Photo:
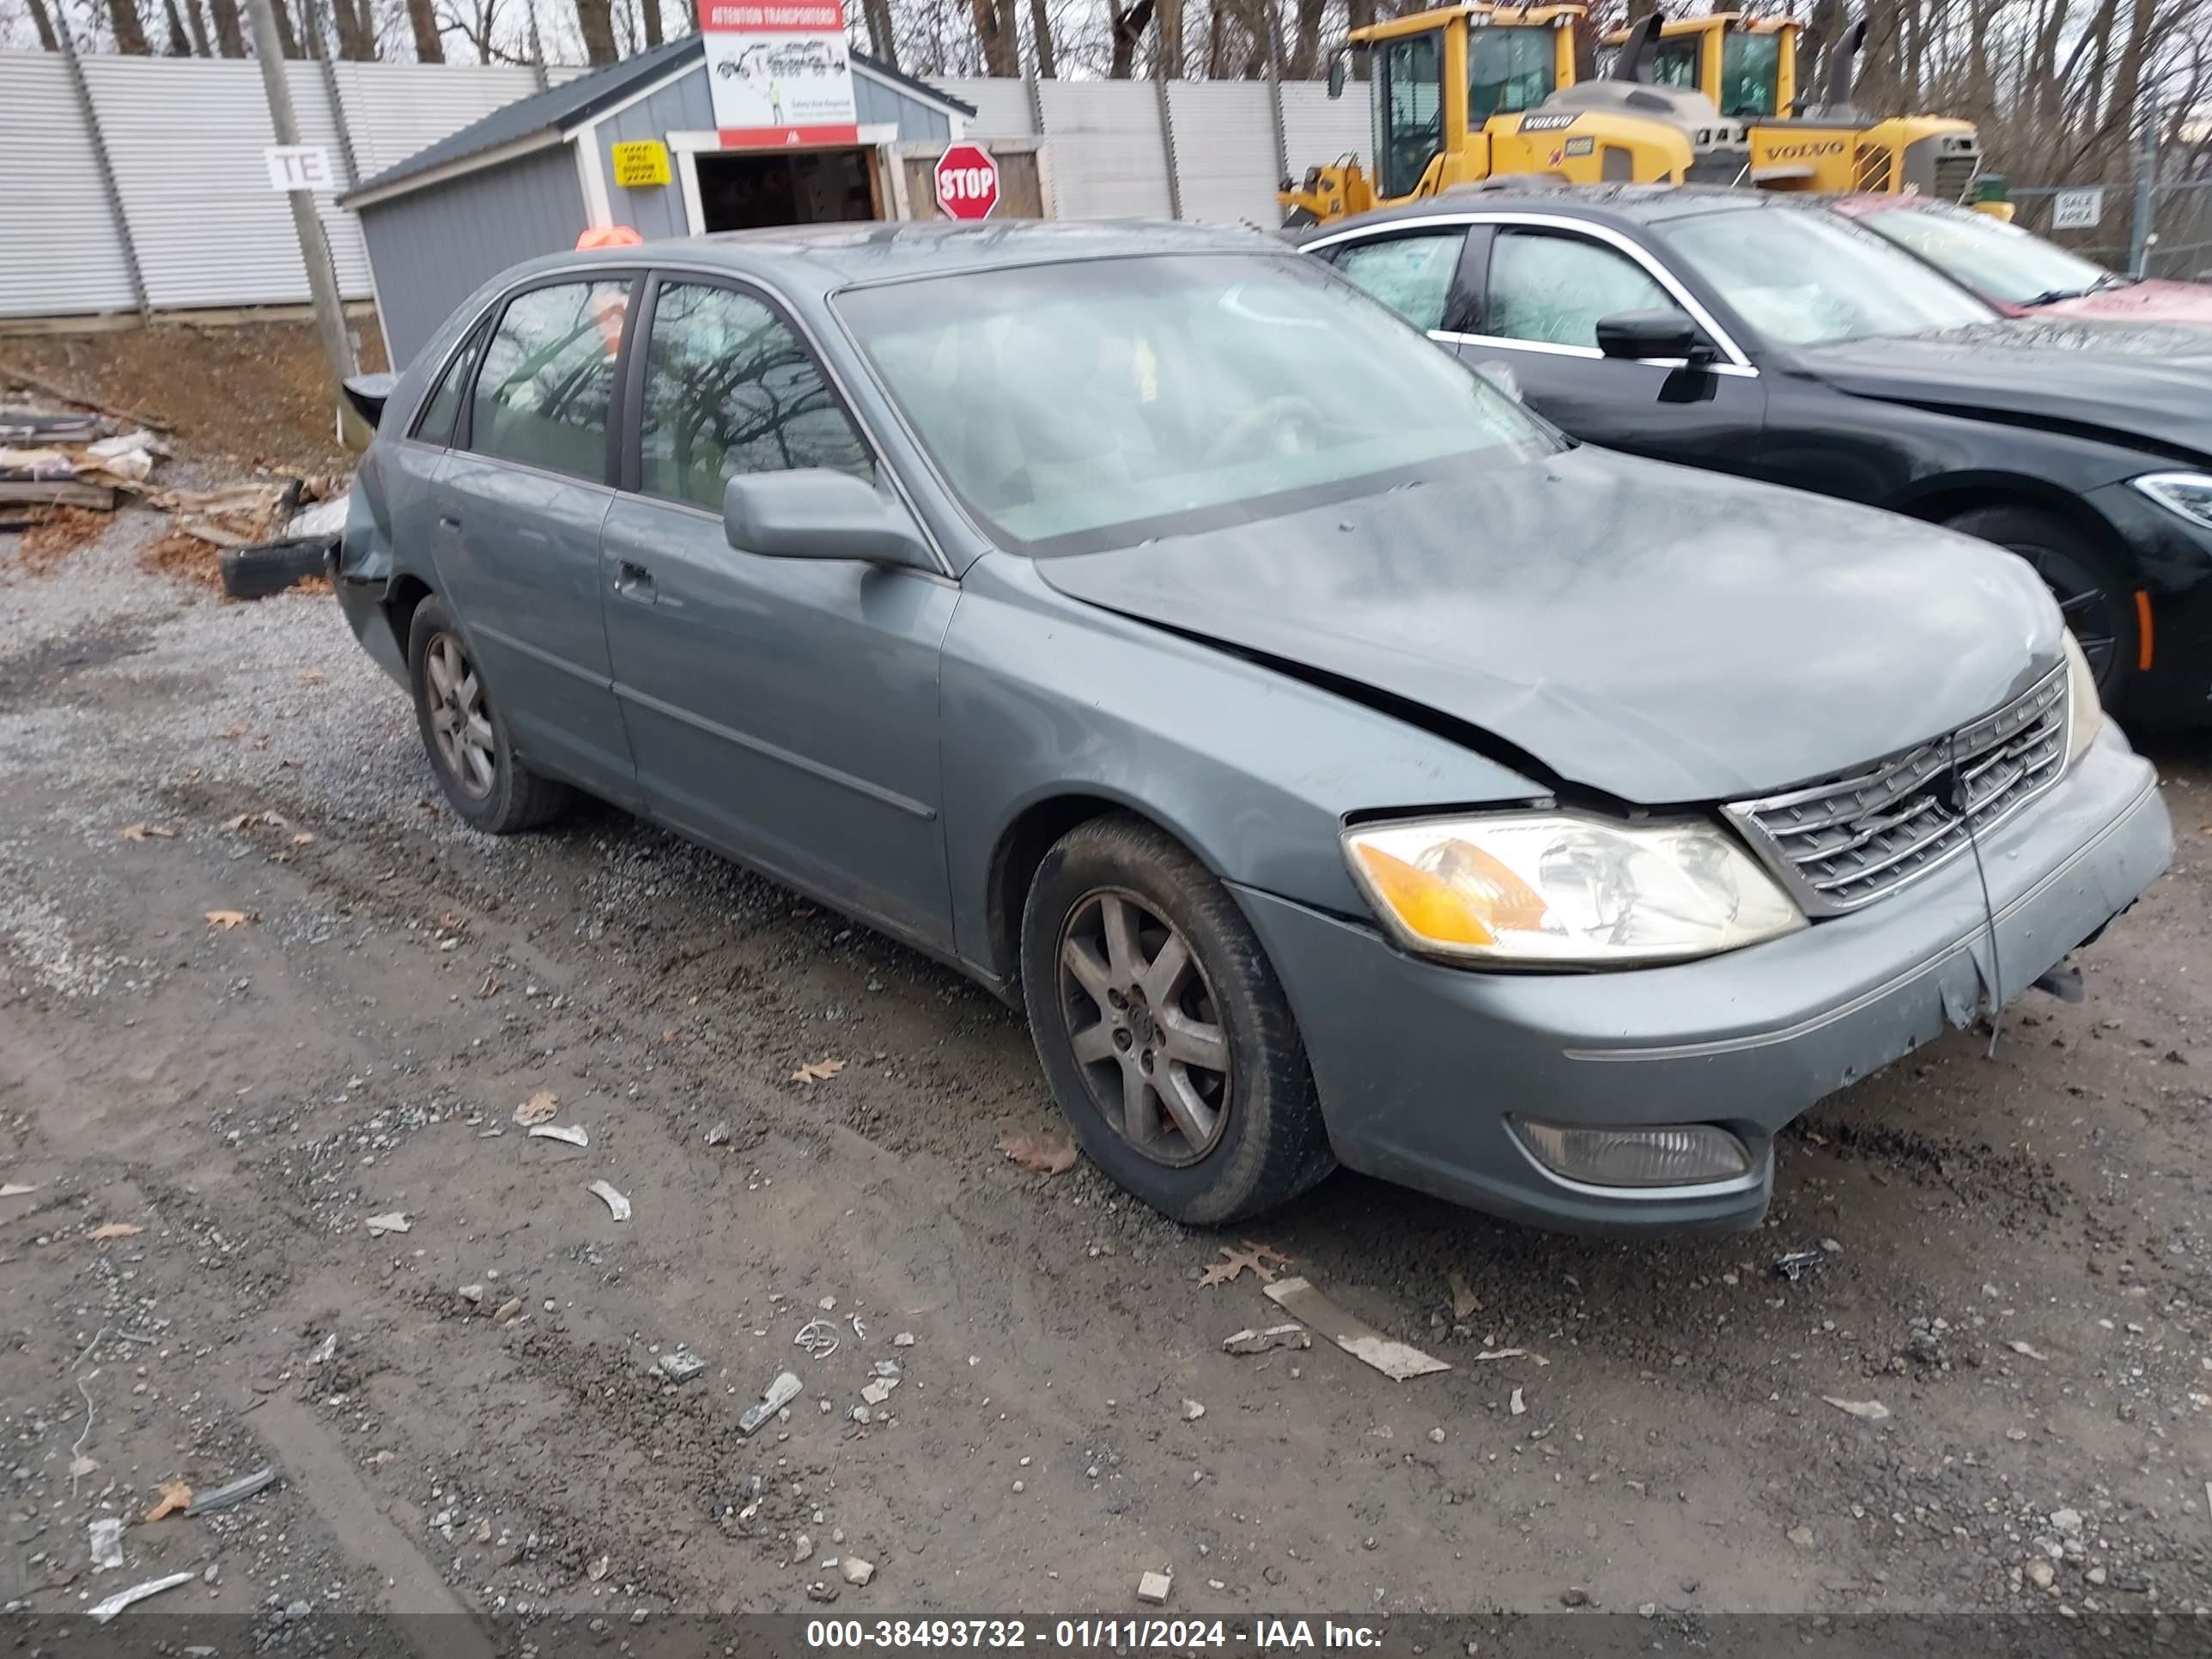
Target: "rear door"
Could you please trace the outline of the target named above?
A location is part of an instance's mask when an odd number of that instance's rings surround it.
[[[512,295],[492,329],[437,482],[432,552],[442,584],[525,761],[624,804],[635,800],[633,768],[615,697],[599,601],[599,532],[614,496],[609,475],[617,355],[638,279],[633,272],[545,279]]]
[[[1462,357],[1478,368],[1509,368],[1528,404],[1578,439],[1624,451],[1720,471],[1749,473],[1759,453],[1767,399],[1756,369],[1652,256],[1633,243],[1571,221],[1496,222],[1470,252],[1470,263],[1480,267],[1480,303],[1469,326],[1450,341]],[[1710,366],[1606,357],[1596,345],[1598,320],[1620,313],[1669,309],[1687,315],[1719,357]]]
[[[860,562],[763,557],[729,544],[721,508],[726,483],[743,473],[828,466],[877,480],[878,463],[805,336],[769,296],[734,280],[674,275],[661,278],[633,349],[623,484],[603,532],[605,635],[641,783],[659,817],[931,947],[950,947],[951,918],[939,802],[939,660],[958,590],[949,577]]]

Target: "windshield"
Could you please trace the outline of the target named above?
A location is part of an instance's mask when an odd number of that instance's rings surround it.
[[[1773,32],[1755,33],[1732,27],[1723,33],[1720,91],[1715,100],[1724,115],[1738,118],[1774,115],[1777,112],[1782,35]]]
[[[1534,108],[1553,91],[1557,59],[1554,31],[1533,26],[1478,27],[1469,33],[1469,125],[1478,126],[1496,114],[1521,112]]]
[[[1776,344],[1809,346],[1929,332],[1990,320],[1997,314],[1980,300],[1882,239],[1829,212],[1775,206],[1713,213],[1654,227],[1684,262],[1713,287],[1754,333]]]
[[[1003,544],[1035,554],[1091,550],[1365,495],[1480,457],[1499,463],[1549,452],[1554,441],[1513,403],[1316,258],[1290,253],[1148,257],[994,270],[848,291],[835,302],[882,381],[951,487]]]
[[[1984,295],[2011,304],[2039,303],[2085,293],[2118,280],[2103,267],[1986,214],[1947,207],[1897,207],[1856,216],[1857,222],[1916,253],[1951,276]]]

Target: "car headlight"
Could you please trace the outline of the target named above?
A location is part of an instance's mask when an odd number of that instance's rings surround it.
[[[2063,643],[2069,676],[2069,712],[2066,759],[2069,765],[2089,747],[2104,724],[2104,709],[2093,672],[2085,655],[2069,629],[2063,632]]]
[[[2203,527],[2212,528],[2212,474],[2178,471],[2142,475],[2130,481],[2134,487],[2167,508]]]
[[[1626,966],[1709,956],[1785,934],[1807,926],[1803,914],[1740,844],[1717,826],[1692,819],[1636,824],[1568,813],[1529,812],[1361,825],[1342,839],[1354,878],[1390,933],[1408,950],[1470,961],[1527,964]]]

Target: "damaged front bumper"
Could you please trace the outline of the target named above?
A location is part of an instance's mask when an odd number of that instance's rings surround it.
[[[1750,1227],[1763,1216],[1771,1193],[1773,1135],[1806,1109],[2027,988],[2135,900],[2170,860],[2172,834],[2154,771],[2110,725],[2057,787],[1982,843],[1997,939],[1994,963],[1974,862],[1960,859],[1888,900],[1760,945],[1690,963],[1626,972],[1515,975],[1467,971],[1408,956],[1366,927],[1247,888],[1235,890],[1285,984],[1304,1038],[1333,1145],[1346,1166],[1482,1209],[1570,1231],[1658,1233]],[[1754,1168],[1741,1178],[1692,1188],[1600,1188],[1564,1179],[1537,1163],[1508,1121],[1518,1115],[1578,1127],[1719,1124],[1742,1139]]]

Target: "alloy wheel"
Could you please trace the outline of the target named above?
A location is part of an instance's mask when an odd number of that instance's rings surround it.
[[[2067,625],[2073,633],[2100,691],[2108,690],[2118,669],[2122,623],[2117,607],[2121,601],[2100,581],[2095,574],[2063,551],[2043,546],[2022,544],[2010,549],[2027,562],[2051,590]]]
[[[1105,1123],[1146,1158],[1171,1167],[1194,1164],[1213,1149],[1228,1126],[1232,1081],[1229,1045],[1215,992],[1183,933],[1127,890],[1103,889],[1087,895],[1072,908],[1062,927],[1058,954],[1061,1014],[1087,1090]]]
[[[424,658],[431,729],[441,756],[452,779],[471,799],[489,795],[495,780],[495,746],[480,682],[460,641],[451,633],[439,632],[429,639]]]

